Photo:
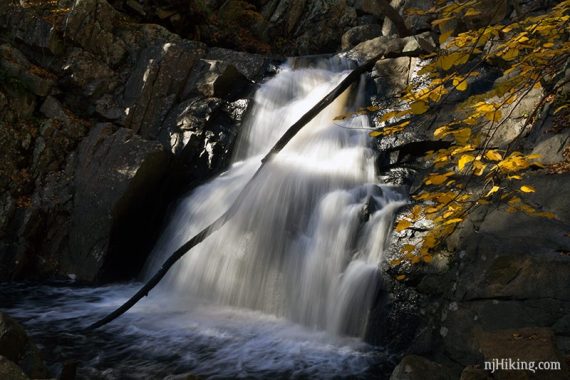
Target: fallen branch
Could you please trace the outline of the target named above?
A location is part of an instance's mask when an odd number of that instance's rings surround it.
[[[291,126],[277,142],[262,160],[262,164],[245,186],[229,209],[224,214],[211,224],[202,230],[179,248],[166,260],[158,271],[127,301],[108,315],[87,327],[87,329],[92,329],[100,327],[112,321],[122,315],[150,292],[161,280],[172,266],[191,249],[207,238],[207,237],[220,228],[232,217],[237,210],[242,199],[248,194],[254,180],[273,156],[280,152],[293,137],[309,122],[346,90],[354,82],[360,78],[361,74],[370,71],[373,67],[376,61],[383,57],[385,53],[384,51],[355,69],[346,77],[328,94]]]

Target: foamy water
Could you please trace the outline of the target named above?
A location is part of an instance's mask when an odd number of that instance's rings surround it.
[[[134,293],[140,284],[118,285],[94,288],[62,286],[0,285],[2,310],[23,321],[47,354],[53,371],[57,371],[57,363],[65,359],[80,360],[80,377],[88,379],[158,379],[189,372],[206,378],[339,379],[378,378],[392,365],[390,356],[383,348],[370,346],[362,341],[368,327],[368,315],[379,290],[379,268],[389,236],[394,213],[405,201],[396,188],[379,184],[374,168],[375,155],[367,132],[368,120],[366,116],[333,122],[334,117],[363,105],[363,82],[333,103],[291,140],[284,150],[260,172],[232,219],[178,262],[159,286],[125,315],[100,329],[85,334],[82,329],[118,306]],[[145,268],[145,275],[150,276],[175,249],[226,211],[260,165],[260,159],[290,126],[342,80],[348,72],[339,66],[323,64],[320,68],[292,69],[286,65],[256,92],[254,106],[243,127],[232,165],[226,172],[181,199]]]
[[[374,167],[375,155],[366,129],[369,125],[367,115],[335,122],[334,117],[362,106],[363,86],[362,82],[356,89],[344,93],[301,130],[277,156],[262,169],[229,221],[177,263],[161,286],[191,311],[195,302],[240,307],[260,311],[337,335],[364,336],[367,326],[367,317],[378,287],[378,269],[389,234],[394,212],[404,203],[402,196],[391,187],[378,184]],[[257,91],[254,106],[245,124],[237,146],[233,164],[227,172],[199,188],[180,202],[146,268],[148,276],[157,270],[168,255],[227,210],[259,166],[261,159],[290,126],[337,85],[349,73],[331,64],[326,68],[310,68],[294,70],[285,65],[280,72]]]

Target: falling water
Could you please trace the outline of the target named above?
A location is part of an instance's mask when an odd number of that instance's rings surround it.
[[[334,117],[363,105],[364,81],[351,93],[347,91],[309,123],[259,174],[233,217],[219,230],[185,256],[171,271],[163,286],[171,298],[190,307],[198,301],[247,308],[286,318],[303,325],[341,335],[361,336],[365,333],[367,314],[377,290],[379,267],[395,209],[403,204],[402,197],[394,189],[378,184],[374,166],[375,156],[366,129],[370,126],[366,115],[335,122]],[[337,85],[349,73],[338,64],[327,62],[318,67],[297,69],[285,64],[278,74],[261,86],[255,94],[254,105],[243,127],[233,162],[228,171],[195,190],[178,205],[146,268],[148,274],[153,273],[169,254],[227,210],[260,164],[261,159],[290,126]]]
[[[194,249],[173,268],[162,285],[116,321],[86,335],[83,328],[126,301],[141,284],[119,284],[97,287],[87,287],[74,284],[0,284],[0,306],[24,324],[50,363],[53,374],[60,371],[58,365],[66,359],[79,360],[78,379],[103,380],[165,378],[191,373],[204,378],[293,379],[365,379],[382,377],[393,365],[394,357],[389,348],[368,345],[360,339],[366,328],[367,314],[377,289],[378,270],[394,210],[403,203],[396,190],[378,183],[374,171],[374,156],[366,130],[369,125],[365,115],[346,121],[333,121],[334,117],[363,104],[364,92],[362,82],[359,88],[344,94],[301,131],[279,155],[262,170],[236,213],[226,225]],[[259,166],[261,158],[290,125],[334,87],[348,73],[343,67],[329,63],[318,67],[295,70],[286,65],[257,91],[249,119],[244,125],[233,163],[229,170],[182,199],[146,268],[147,273],[153,272],[170,253],[196,232],[224,213]]]

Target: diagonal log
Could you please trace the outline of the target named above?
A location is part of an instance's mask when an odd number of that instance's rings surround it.
[[[225,213],[211,224],[202,230],[179,248],[165,261],[161,267],[132,297],[119,307],[109,314],[87,327],[88,330],[100,327],[112,321],[122,315],[137,303],[141,299],[146,296],[161,280],[172,266],[190,250],[220,228],[234,215],[243,199],[248,193],[254,180],[270,160],[283,149],[286,145],[300,130],[355,82],[359,79],[362,74],[369,71],[373,68],[376,61],[385,56],[384,51],[355,69],[348,75],[329,93],[290,127],[271,149],[263,159],[261,165],[239,194],[235,201]]]

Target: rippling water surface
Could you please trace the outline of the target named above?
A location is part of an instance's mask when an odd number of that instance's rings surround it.
[[[173,299],[160,292],[153,293],[153,297],[142,302],[121,318],[98,330],[86,333],[81,329],[125,301],[140,284],[118,285],[93,288],[58,284],[50,286],[29,284],[2,284],[0,288],[0,309],[23,323],[45,355],[51,370],[56,375],[63,360],[79,360],[79,374],[81,379],[160,379],[175,375],[189,373],[213,379],[249,378],[268,379],[359,379],[378,378],[391,363],[390,356],[380,348],[369,345],[356,338],[340,338],[255,311],[202,304],[189,311],[186,305],[180,304],[180,311],[173,307]]]

